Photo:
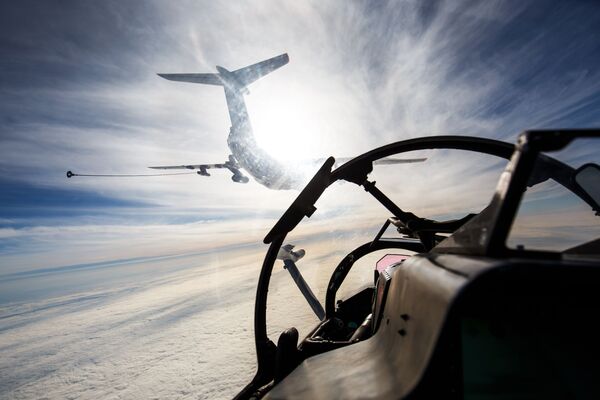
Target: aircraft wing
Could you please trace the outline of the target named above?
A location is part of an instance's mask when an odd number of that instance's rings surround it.
[[[222,86],[223,84],[218,74],[210,73],[184,73],[166,74],[158,73],[159,76],[168,80],[186,82],[205,84]]]
[[[155,166],[147,167],[152,169],[169,170],[179,169],[198,170],[198,174],[205,176],[211,176],[207,171],[208,169],[221,168],[231,169],[229,165],[225,164],[196,164],[194,165],[187,165],[165,166]]]
[[[233,73],[238,80],[245,86],[247,86],[261,77],[281,67],[289,62],[289,56],[285,53],[267,60],[233,71]]]
[[[165,166],[151,166],[147,168],[156,169],[168,170],[175,169],[189,169],[193,170],[198,169],[225,168],[229,168],[224,164],[197,164],[193,165],[187,165]]]
[[[379,165],[390,165],[397,164],[412,163],[423,162],[427,160],[427,158],[415,158],[407,159],[387,158],[383,158],[378,160],[374,161],[374,164]]]
[[[414,163],[423,162],[427,160],[427,158],[409,158],[405,159],[391,158],[383,158],[373,162],[373,164],[378,165],[392,165],[399,164]],[[337,158],[336,156],[336,166],[343,164],[354,158],[349,157],[343,157]],[[325,162],[322,159],[321,162]]]

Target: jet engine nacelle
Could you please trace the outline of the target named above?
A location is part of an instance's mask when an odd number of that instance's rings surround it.
[[[209,176],[211,175],[207,172],[207,168],[205,167],[200,167],[199,171],[197,171],[197,175],[198,174],[202,176]]]
[[[247,183],[249,182],[249,178],[241,174],[236,173],[231,177],[232,181],[236,182],[237,183]]]

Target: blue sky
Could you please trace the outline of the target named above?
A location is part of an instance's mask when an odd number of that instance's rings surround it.
[[[531,128],[600,126],[600,8],[595,1],[303,1],[44,1],[0,1],[0,350],[0,397],[13,398],[230,398],[251,379],[255,366],[252,332],[253,294],[265,247],[261,239],[298,192],[269,190],[253,181],[246,185],[234,184],[223,170],[208,178],[192,175],[146,178],[108,179],[65,178],[66,170],[82,173],[147,173],[149,165],[223,162],[229,153],[226,143],[229,121],[222,88],[165,81],[155,73],[212,72],[218,64],[231,70],[287,52],[291,63],[251,85],[247,103],[258,142],[275,157],[285,160],[355,155],[393,141],[421,136],[447,134],[470,135],[514,141],[520,131]],[[425,163],[375,169],[372,179],[401,206],[421,216],[459,216],[481,210],[493,193],[503,162],[463,152],[433,151]],[[301,265],[305,278],[321,299],[333,266],[346,251],[372,237],[388,215],[367,193],[351,184],[335,185],[317,202],[318,211],[288,239],[308,252]],[[282,268],[273,274],[269,303],[269,331],[275,335],[293,324],[304,333],[317,321]],[[522,229],[532,238],[553,239],[548,224],[568,226],[577,234],[592,232],[587,214],[558,214],[550,206]],[[541,187],[531,197],[547,200],[552,192]],[[598,150],[584,145],[580,153],[597,157]]]
[[[257,136],[266,149],[285,159],[333,155],[350,156],[393,141],[435,134],[465,134],[514,141],[520,131],[531,128],[599,126],[600,116],[600,7],[593,1],[470,2],[466,1],[325,2],[81,1],[19,1],[0,4],[0,273],[171,254],[260,240],[273,221],[294,197],[296,192],[272,192],[253,182],[245,186],[233,184],[227,174],[215,173],[211,179],[189,176],[140,179],[65,179],[65,172],[144,173],[146,165],[223,162],[228,153],[225,140],[229,125],[224,98],[220,88],[179,84],[158,79],[156,72],[211,72],[217,64],[233,69],[288,51],[291,63],[251,86],[248,105]],[[480,179],[471,165],[452,162],[441,177],[458,204],[472,192],[461,187],[462,181]],[[433,203],[427,206],[435,210],[435,199],[421,199],[412,193],[403,205]],[[454,212],[440,208],[431,213]]]

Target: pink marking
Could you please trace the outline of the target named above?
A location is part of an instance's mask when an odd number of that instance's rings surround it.
[[[376,269],[379,273],[383,271],[388,267],[403,261],[410,257],[409,255],[393,254],[387,254],[379,260],[377,261],[376,265]]]

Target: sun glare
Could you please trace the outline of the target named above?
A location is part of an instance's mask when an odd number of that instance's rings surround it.
[[[318,109],[311,102],[310,96],[296,92],[291,97],[289,93],[272,93],[269,97],[262,96],[248,97],[247,101],[250,117],[258,144],[274,157],[283,161],[288,160],[298,160],[319,158],[323,156],[319,150],[322,138],[319,134],[321,128],[313,121],[317,120]]]

